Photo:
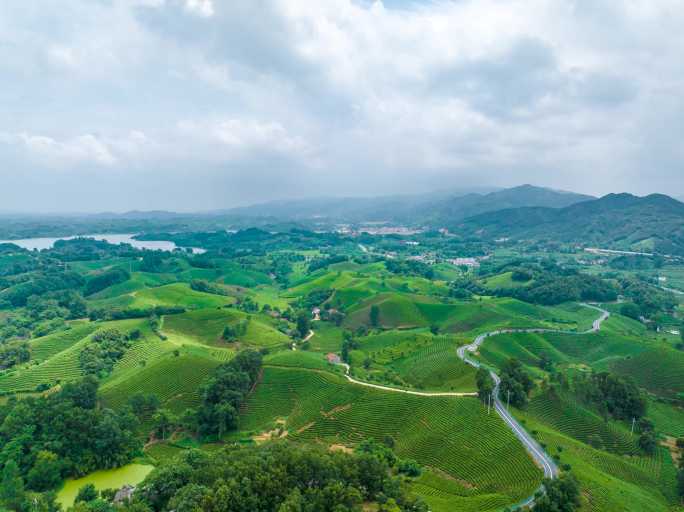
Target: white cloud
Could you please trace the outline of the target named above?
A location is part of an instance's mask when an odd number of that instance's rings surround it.
[[[213,145],[216,152],[215,157],[220,160],[225,159],[243,158],[249,154],[258,153],[279,153],[290,158],[305,159],[312,153],[312,148],[303,137],[289,133],[283,125],[274,121],[260,121],[248,119],[228,119],[216,121],[200,121],[184,120],[179,122],[177,126],[180,133],[188,137],[191,141]]]
[[[80,135],[67,140],[59,141],[49,136],[25,133],[21,133],[17,136],[31,156],[43,162],[57,166],[64,166],[76,164],[92,163],[104,166],[111,166],[117,163],[117,160],[105,143],[95,136],[91,134]]]
[[[214,6],[212,0],[185,0],[185,6],[186,10],[192,13],[202,17],[208,18],[214,16]]]
[[[316,174],[343,177],[349,192],[376,193],[383,189],[367,190],[375,177],[398,176],[391,184],[410,192],[429,174],[457,183],[466,176],[507,186],[527,181],[597,193],[620,189],[647,193],[658,186],[682,195],[682,154],[675,135],[684,131],[684,68],[680,63],[684,47],[684,7],[678,0],[613,2],[559,2],[555,0],[412,0],[401,4],[366,0],[328,0],[321,2],[294,0],[123,0],[119,2],[61,1],[58,8],[32,8],[25,2],[0,2],[0,100],[4,108],[0,124],[1,158],[30,168],[39,159],[42,167],[91,165],[120,170],[120,174],[143,180],[147,169],[158,169],[182,182],[187,169],[210,169],[218,181],[224,174],[234,181],[263,172],[264,162],[296,184],[313,167],[330,171]],[[319,192],[341,192],[337,186],[321,181]]]

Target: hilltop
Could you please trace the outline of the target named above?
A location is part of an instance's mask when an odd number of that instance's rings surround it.
[[[458,229],[487,238],[509,237],[515,239],[555,240],[565,242],[592,243],[619,247],[629,250],[650,251],[669,254],[684,254],[684,203],[662,194],[654,194],[643,197],[624,193],[620,194],[609,194],[599,199],[582,202],[558,209],[542,207],[531,207],[511,208],[470,217],[454,226]]]
[[[559,208],[595,198],[590,196],[529,185],[522,185],[516,187],[486,192],[453,193],[436,193],[420,195],[389,196],[366,198],[334,198],[306,199],[291,201],[276,201],[227,210],[226,214],[255,218],[270,218],[282,220],[328,222],[383,222],[436,227],[444,223],[495,210],[528,206]]]

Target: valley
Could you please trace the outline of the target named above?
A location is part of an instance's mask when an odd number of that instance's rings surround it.
[[[391,451],[408,473],[394,469],[406,492],[432,511],[491,511],[534,505],[545,478],[577,479],[582,511],[629,510],[630,501],[641,503],[641,510],[675,511],[677,447],[669,441],[682,437],[684,362],[675,327],[682,308],[675,295],[637,278],[627,269],[602,275],[586,258],[615,261],[652,256],[558,253],[553,264],[516,244],[523,257],[496,246],[476,269],[443,263],[428,264],[410,259],[415,247],[392,235],[366,235],[362,245],[353,236],[299,232],[295,234],[237,233],[227,254],[215,248],[203,253],[153,251],[88,239],[68,240],[39,253],[8,245],[1,246],[5,275],[3,344],[7,361],[0,377],[5,424],[20,403],[62,403],[69,388],[88,378],[96,385],[97,410],[120,417],[128,439],[118,462],[90,466],[98,471],[130,463],[157,468],[150,476],[196,451],[217,454],[231,446],[260,450],[280,443],[353,455],[370,441]],[[220,391],[230,402],[211,402],[213,382],[247,357],[259,366],[239,391]],[[414,233],[419,248],[447,261],[453,240]],[[75,465],[58,473],[68,481],[58,500],[69,506],[82,473]],[[617,409],[610,388],[596,388],[606,378],[630,397],[633,413]],[[28,284],[58,287],[38,300],[22,296]],[[673,286],[678,283],[679,264],[674,260],[661,268]],[[642,309],[642,321],[631,318],[626,303]],[[402,255],[387,261],[386,252]],[[572,257],[577,270],[567,271]],[[20,439],[8,436],[9,447]]]

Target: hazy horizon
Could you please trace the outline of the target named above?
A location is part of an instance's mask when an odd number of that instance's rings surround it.
[[[661,193],[683,198],[684,67],[679,64],[684,46],[684,6],[677,2],[628,2],[480,1],[340,0],[318,3],[278,0],[221,2],[214,0],[124,0],[118,1],[48,0],[32,4],[6,2],[0,6],[0,46],[3,118],[0,122],[0,213],[82,213],[144,211],[204,212],[275,200],[317,197],[369,197],[484,187],[505,188],[525,183],[597,196],[612,192]]]

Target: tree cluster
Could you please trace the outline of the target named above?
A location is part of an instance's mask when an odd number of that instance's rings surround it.
[[[96,293],[116,284],[122,283],[130,279],[130,274],[127,270],[117,267],[98,274],[87,281],[84,290],[84,295],[88,296]]]
[[[182,454],[175,463],[156,469],[136,491],[136,501],[156,511],[161,510],[223,512],[264,511],[292,512],[306,510],[325,512],[360,512],[364,506],[375,504],[387,511],[424,512],[428,509],[422,502],[409,496],[401,480],[393,472],[391,466],[381,453],[364,451],[353,454],[327,451],[321,448],[306,448],[282,442],[258,447],[231,447],[214,454],[191,451]]]
[[[65,385],[61,391],[40,398],[31,397],[19,400],[13,398],[0,408],[0,467],[4,468],[2,479],[12,481],[15,488],[21,490],[27,488],[36,491],[44,491],[56,488],[65,477],[80,476],[98,469],[118,467],[130,461],[140,450],[141,446],[135,435],[138,421],[128,409],[119,413],[97,407],[97,380],[89,376],[82,381]],[[9,501],[20,500],[22,496],[17,495]],[[4,498],[7,504],[8,499],[5,492]],[[13,507],[16,503],[7,505]]]
[[[184,313],[187,310],[181,306],[156,306],[148,308],[131,308],[119,309],[113,308],[91,309],[88,315],[90,320],[117,320],[143,318],[154,316],[172,315]]]
[[[125,335],[116,329],[105,329],[94,334],[79,354],[79,363],[84,373],[101,377],[108,375],[112,370],[115,363],[122,358],[126,351],[131,345],[132,335]]]
[[[501,380],[500,387],[501,398],[506,401],[510,400],[510,404],[516,407],[522,407],[527,404],[529,394],[535,386],[533,381],[523,367],[519,360],[512,358],[506,361],[501,369],[500,376]]]
[[[497,291],[497,294],[511,296],[527,302],[545,305],[552,305],[574,301],[585,301],[608,302],[616,300],[618,295],[618,289],[611,283],[598,277],[581,274],[562,276],[549,273],[545,273],[536,277],[531,284],[525,287]]]
[[[330,265],[343,262],[348,261],[348,256],[344,255],[332,255],[322,258],[315,258],[309,263],[308,270],[309,273],[313,272],[320,269],[328,267]]]
[[[409,260],[387,259],[385,261],[385,265],[388,271],[395,274],[410,276],[419,276],[428,279],[434,279],[434,269],[429,265],[421,261]]]
[[[228,296],[228,291],[223,287],[215,283],[212,283],[206,280],[195,279],[190,282],[191,289],[196,291],[224,296]]]
[[[261,369],[262,355],[254,350],[246,350],[240,352],[229,362],[218,367],[201,388],[202,403],[198,411],[197,420],[199,434],[203,436],[216,436],[220,439],[225,432],[236,427],[238,418],[238,410],[246,395],[256,382]]]
[[[593,404],[605,415],[609,415],[616,419],[630,421],[634,418],[638,419],[645,415],[647,403],[639,389],[633,381],[608,372],[601,372],[597,373],[583,374],[577,376],[574,381],[575,393],[586,401]]]
[[[74,290],[79,288],[83,285],[84,280],[78,273],[61,269],[49,269],[51,270],[40,272],[23,274],[17,282],[0,291],[0,304],[4,304],[7,307],[24,307],[31,296],[42,295],[51,292],[70,289]]]
[[[673,310],[677,305],[677,300],[671,292],[664,291],[638,279],[632,278],[624,279],[620,282],[624,295],[632,300],[639,308],[642,315],[650,318],[660,312],[669,311]]]
[[[478,396],[482,401],[486,403],[493,391],[495,386],[494,382],[491,376],[489,371],[482,367],[479,367],[476,373],[476,381],[478,392]]]
[[[24,363],[30,360],[31,355],[29,343],[24,342],[15,342],[4,345],[0,345],[0,370],[10,368],[16,365]]]
[[[581,506],[579,485],[575,477],[572,474],[566,473],[555,479],[544,479],[543,483],[544,493],[538,493],[535,497],[535,503],[531,510],[534,512],[573,512]]]
[[[225,326],[222,333],[222,340],[229,342],[236,342],[240,338],[246,334],[250,322],[249,318],[247,318],[230,325]]]

